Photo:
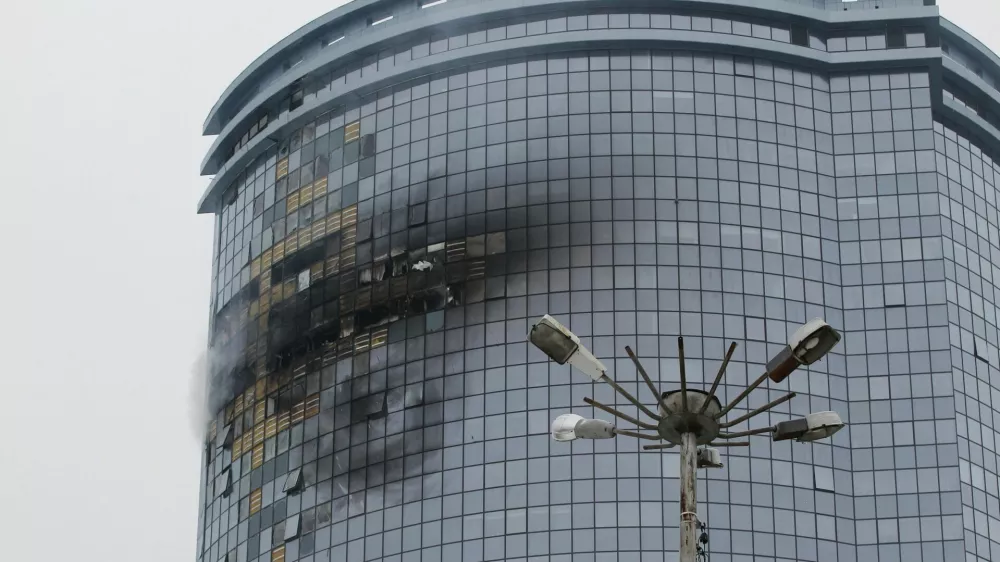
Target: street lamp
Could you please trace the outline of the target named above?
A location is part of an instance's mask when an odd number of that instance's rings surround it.
[[[722,468],[721,455],[715,447],[749,446],[749,441],[731,441],[736,438],[770,434],[774,441],[792,440],[809,442],[830,437],[845,425],[836,412],[819,412],[768,427],[736,432],[724,431],[793,399],[797,394],[792,392],[733,419],[723,418],[768,378],[775,382],[782,382],[801,365],[811,365],[828,353],[841,339],[840,334],[821,319],[813,319],[796,330],[785,347],[767,363],[766,371],[724,407],[715,394],[737,345],[731,344],[709,391],[688,389],[683,338],[678,338],[680,389],[660,393],[629,346],[624,348],[656,401],[656,413],[647,407],[607,376],[605,366],[583,345],[575,334],[549,315],[545,315],[529,332],[528,340],[558,364],[570,364],[594,380],[607,383],[653,421],[644,421],[587,397],[584,402],[651,433],[618,428],[609,421],[586,419],[573,413],[557,416],[552,425],[552,436],[555,441],[571,441],[577,439],[606,439],[621,435],[659,442],[642,446],[644,450],[660,450],[680,446],[681,480],[680,487],[681,531],[680,562],[694,562],[697,554],[697,529],[696,468]]]

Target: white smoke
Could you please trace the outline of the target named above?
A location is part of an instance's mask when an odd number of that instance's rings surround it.
[[[189,416],[193,432],[200,439],[204,439],[209,425],[218,414],[233,398],[236,393],[242,391],[240,377],[232,368],[241,351],[234,346],[227,346],[223,348],[211,347],[200,353],[192,365],[189,386]]]
[[[213,415],[209,412],[208,397],[208,381],[209,375],[207,351],[199,353],[192,365],[189,380],[189,398],[188,411],[192,434],[200,441],[205,439],[208,425]]]

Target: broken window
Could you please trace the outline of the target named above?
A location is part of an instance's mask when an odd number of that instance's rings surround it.
[[[351,336],[354,332],[354,327],[355,323],[353,315],[349,315],[341,318],[340,327],[340,337],[345,338]]]
[[[383,417],[387,414],[386,407],[385,392],[378,392],[368,397],[366,411],[368,419],[374,419]]]
[[[300,107],[304,104],[304,89],[300,82],[296,82],[291,86],[292,90],[290,95],[289,106],[290,110],[294,110]]]
[[[375,155],[376,149],[375,134],[365,134],[361,139],[361,157],[364,158],[370,157]]]
[[[399,277],[405,275],[408,270],[407,254],[404,250],[393,249],[391,253],[391,260],[392,264],[391,277]]]
[[[232,446],[234,435],[234,429],[232,425],[226,425],[223,429],[219,434],[217,438],[217,447],[222,448],[231,448]]]
[[[792,44],[802,46],[808,46],[808,31],[806,27],[798,25],[793,25],[791,28],[791,40]]]

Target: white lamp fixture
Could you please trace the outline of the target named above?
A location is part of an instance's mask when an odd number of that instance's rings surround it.
[[[806,418],[809,431],[799,438],[799,442],[809,442],[829,438],[845,426],[845,425],[838,414],[833,411],[826,411],[809,414]]]
[[[706,447],[705,448],[699,449],[697,455],[697,464],[698,468],[721,468],[724,466],[721,460],[721,455],[718,449]]]
[[[554,441],[566,442],[578,439],[607,439],[615,437],[615,426],[609,422],[597,419],[587,419],[575,414],[562,414],[553,421],[551,428],[551,433]]]
[[[607,369],[587,348],[580,343],[580,339],[572,332],[552,317],[546,314],[537,324],[533,325],[528,335],[529,341],[554,361],[561,365],[568,363],[586,374],[595,381],[600,380],[605,374]]]
[[[830,411],[811,413],[803,418],[778,423],[775,427],[773,434],[773,441],[779,441],[793,439],[800,442],[810,442],[828,438],[844,427],[844,423],[836,412]]]
[[[801,365],[809,365],[816,362],[828,353],[841,339],[841,335],[823,320],[817,317],[798,328],[791,336],[786,347],[767,363],[768,377],[775,382],[781,382]]]

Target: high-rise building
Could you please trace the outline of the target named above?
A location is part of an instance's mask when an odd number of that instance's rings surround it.
[[[751,396],[751,409],[791,389],[801,396],[769,417],[774,422],[817,410],[837,410],[849,425],[828,442],[794,446],[755,436],[752,447],[724,451],[725,468],[702,473],[698,494],[712,562],[946,562],[1000,560],[998,315],[999,311],[1000,58],[940,15],[933,0],[613,0],[355,0],[304,26],[255,60],[226,90],[205,122],[204,134],[217,136],[201,172],[215,175],[198,208],[217,217],[212,299],[211,426],[206,430],[198,562],[665,562],[677,559],[679,515],[676,452],[641,452],[635,439],[554,443],[548,435],[550,419],[565,411],[595,417],[584,396],[614,402],[613,392],[546,360],[524,337],[532,321],[547,312],[571,327],[634,395],[646,396],[622,347],[630,344],[664,386],[678,380],[676,335],[686,337],[689,375],[697,388],[710,381],[730,341],[740,344],[721,394],[732,399],[796,326],[818,315],[843,332],[844,341],[822,362]]]

